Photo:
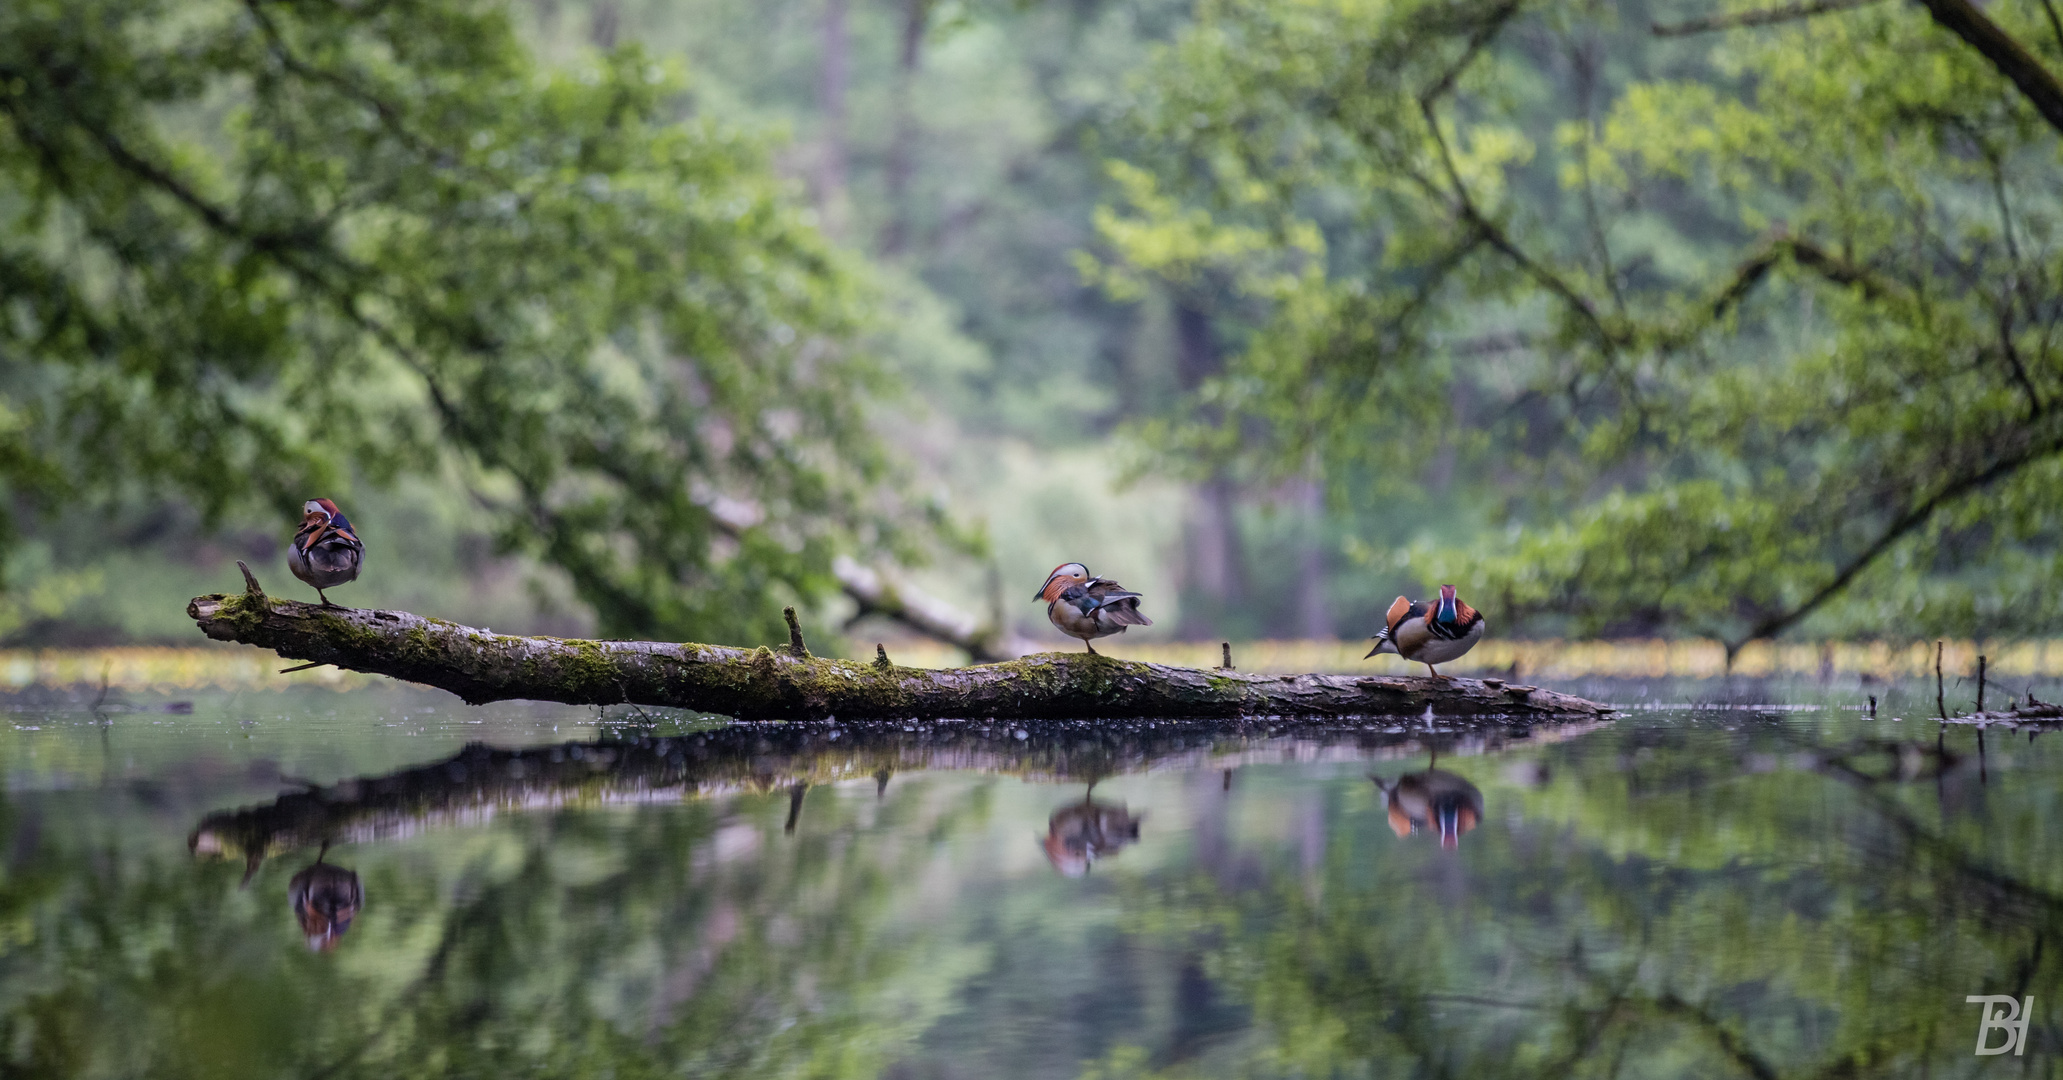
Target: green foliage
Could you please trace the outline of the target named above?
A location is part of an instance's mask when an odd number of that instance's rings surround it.
[[[32,506],[167,491],[197,500],[211,519],[256,504],[293,514],[302,500],[351,482],[454,472],[501,544],[561,569],[610,634],[741,640],[778,636],[780,603],[824,593],[834,550],[906,548],[898,510],[877,497],[887,470],[864,413],[881,377],[850,345],[865,328],[863,295],[847,267],[788,206],[759,143],[679,112],[676,78],[629,47],[562,74],[542,72],[518,43],[500,6],[472,0],[408,0],[366,8],[321,0],[29,2],[0,10],[0,482]],[[384,541],[372,533],[368,567],[376,573]]]
[[[1876,6],[1672,41],[1651,39],[1647,7],[1462,0],[1203,2],[1197,19],[1140,78],[1125,116],[1131,162],[1113,167],[1123,200],[1100,220],[1107,256],[1090,267],[1107,285],[1212,280],[1267,313],[1230,369],[1199,394],[1197,419],[1147,429],[1172,456],[1242,460],[1281,474],[1323,463],[1340,503],[1387,499],[1422,480],[1441,449],[1462,455],[1465,491],[1489,493],[1489,509],[1463,542],[1429,528],[1415,548],[1366,553],[1374,566],[1461,585],[1509,625],[1573,632],[1685,630],[1742,641],[1812,623],[1820,632],[2044,632],[2063,618],[2047,582],[2063,552],[2063,349],[2063,204],[2054,181],[2059,135],[1988,60],[1915,7]],[[2009,1],[1984,9],[2052,71],[2063,67],[2063,42],[2038,3]],[[1472,519],[1477,501],[1462,493],[1442,517]]]

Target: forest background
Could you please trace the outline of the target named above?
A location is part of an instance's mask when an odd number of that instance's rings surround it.
[[[361,4],[161,0],[153,5],[21,4],[1,27],[0,240],[10,520],[0,626],[12,646],[191,641],[185,599],[235,584],[238,558],[287,593],[282,553],[304,493],[335,496],[368,540],[367,575],[337,598],[516,631],[773,641],[782,604],[800,602],[823,634],[855,613],[831,566],[851,556],[1035,641],[1055,640],[1027,595],[1053,564],[1074,558],[1147,594],[1160,639],[1363,637],[1394,595],[1452,580],[1509,635],[1907,638],[2051,634],[2063,548],[2056,167],[2063,24],[2040,0],[1986,8],[2006,51],[1948,1],[1692,10],[1682,5],[1131,0],[559,0]]]

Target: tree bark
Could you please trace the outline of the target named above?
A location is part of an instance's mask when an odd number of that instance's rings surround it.
[[[475,705],[512,698],[601,705],[620,703],[684,708],[755,720],[937,718],[1056,719],[1147,717],[1224,718],[1267,716],[1491,716],[1536,719],[1598,718],[1612,711],[1606,706],[1540,689],[1487,680],[1307,675],[1265,676],[1133,662],[1082,653],[1046,653],[1002,663],[942,671],[818,658],[799,650],[746,649],[686,643],[596,641],[503,635],[402,612],[330,607],[268,597],[246,568],[246,592],[195,597],[187,611],[209,637],[268,648],[285,657],[389,676],[446,690]]]

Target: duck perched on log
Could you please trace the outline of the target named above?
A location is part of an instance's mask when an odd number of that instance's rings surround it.
[[[318,498],[304,503],[304,518],[289,548],[288,561],[290,571],[299,579],[317,589],[324,607],[335,607],[326,597],[326,588],[354,581],[360,574],[364,549],[349,521],[330,499]]]
[[[1441,678],[1434,665],[1451,661],[1467,653],[1484,636],[1486,625],[1481,613],[1459,600],[1454,585],[1442,585],[1437,601],[1412,601],[1400,594],[1388,610],[1385,628],[1373,637],[1377,644],[1363,659],[1386,653],[1395,653],[1412,662],[1425,663],[1434,678]]]
[[[1138,609],[1141,595],[1124,589],[1114,581],[1092,576],[1082,563],[1071,562],[1056,567],[1033,599],[1047,601],[1049,621],[1065,634],[1082,639],[1090,654],[1095,654],[1091,639],[1122,633],[1129,626],[1150,626],[1153,622]]]
[[[722,714],[742,720],[997,719],[1336,717],[1421,716],[1430,708],[1442,718],[1475,718],[1482,722],[1604,719],[1613,708],[1535,687],[1490,681],[1312,674],[1282,675],[1190,668],[1048,652],[1009,662],[952,669],[928,669],[815,657],[805,649],[750,649],[683,642],[582,640],[508,635],[402,611],[332,608],[271,597],[241,563],[243,590],[196,596],[186,610],[206,637],[266,648],[285,658],[401,679],[449,691],[470,704],[519,699],[594,705],[655,705]]]

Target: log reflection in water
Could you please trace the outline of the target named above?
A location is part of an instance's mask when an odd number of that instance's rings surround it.
[[[797,785],[810,786],[930,769],[1005,772],[1036,780],[1090,779],[1153,768],[1222,768],[1276,761],[1361,760],[1416,756],[1435,743],[1443,753],[1476,754],[1519,740],[1538,742],[1575,737],[1609,722],[1500,727],[1455,732],[1259,720],[1243,722],[1112,721],[880,723],[741,723],[676,737],[638,736],[517,749],[471,744],[449,759],[397,772],[284,795],[269,805],[210,814],[192,832],[188,846],[197,855],[245,859],[253,869],[267,857],[310,846],[404,837],[430,827],[483,820],[499,812],[609,803],[666,802],[746,791],[764,793],[786,787],[798,813]]]
[[[1143,814],[1131,814],[1124,803],[1098,803],[1086,797],[1084,801],[1063,806],[1050,814],[1047,835],[1038,841],[1052,866],[1064,876],[1072,878],[1086,875],[1097,860],[1115,855],[1124,847],[1138,842]]]

